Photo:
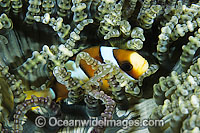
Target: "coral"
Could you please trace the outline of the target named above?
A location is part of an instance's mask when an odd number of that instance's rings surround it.
[[[18,14],[21,10],[23,5],[21,0],[12,0],[11,3],[12,11],[16,14]]]
[[[183,71],[186,71],[191,64],[192,64],[192,60],[194,57],[194,55],[199,47],[199,45],[200,43],[198,38],[199,36],[198,32],[195,36],[196,37],[191,36],[189,37],[189,41],[187,45],[185,45],[182,47],[183,51],[181,57],[180,55],[181,64]]]
[[[17,109],[15,114],[14,115],[14,132],[22,132],[23,130],[22,123],[21,123],[25,113],[29,110],[32,108],[30,107],[37,106],[43,107],[48,110],[49,116],[54,116],[58,113],[60,108],[59,109],[59,105],[58,105],[53,102],[51,102],[50,98],[46,97],[48,98],[41,97],[37,97],[33,95],[31,98],[32,99],[27,100],[23,103],[18,105],[16,108]]]
[[[70,13],[67,11],[71,9],[71,1],[69,0],[70,1],[62,0],[57,0],[58,10],[58,12],[57,12],[59,16],[64,17],[68,15]]]
[[[125,49],[131,49],[136,51],[142,49],[143,47],[143,43],[145,40],[144,33],[143,29],[139,27],[136,27],[132,29],[131,34],[131,38],[133,39],[126,41],[128,42],[123,42],[126,44],[122,45],[115,42],[110,44],[113,46]]]
[[[58,132],[107,132],[199,132],[199,103],[200,65],[199,52],[200,42],[199,37],[200,31],[199,27],[200,23],[200,3],[195,0],[188,1],[176,0],[167,1],[165,0],[139,0],[62,0],[0,0],[0,130],[4,132],[49,132],[50,130]],[[33,122],[38,115],[43,116],[48,119],[52,116],[55,116],[62,120],[88,119],[93,118],[112,120],[147,119],[153,119],[164,120],[165,123],[163,127],[138,127],[134,126],[126,127],[89,126],[85,127],[50,127],[47,125],[42,128],[37,128]],[[148,69],[136,78],[130,69],[137,68],[136,72],[140,72],[138,65],[143,59],[148,62]],[[72,69],[77,70],[76,74],[85,74],[86,79],[76,78],[72,72]],[[126,52],[115,53],[117,49]],[[130,64],[129,61],[136,61],[134,65]],[[109,50],[101,49],[104,45]],[[144,58],[137,58],[136,53]],[[82,69],[83,65],[86,66],[88,70]],[[88,48],[92,51],[88,53]],[[131,50],[132,54],[128,55]],[[72,66],[68,65],[73,62]],[[79,67],[82,71],[78,71]]]
[[[103,93],[105,92],[101,91],[99,92],[94,90],[90,92],[89,95],[95,97],[93,98],[98,99],[102,100],[102,101],[105,105],[105,109],[103,113],[101,113],[101,115],[102,119],[111,120],[112,118],[113,112],[114,114],[115,103],[110,97]],[[100,126],[96,127],[90,132],[101,132],[105,130],[105,128]]]
[[[2,15],[1,13],[0,20],[0,29],[12,29],[13,28],[13,24],[11,20],[9,19],[7,15],[3,13]]]
[[[42,13],[45,13],[43,14],[47,13],[52,14],[53,10],[52,12],[54,5],[55,7],[54,1],[52,0],[45,0],[43,1],[42,2]]]
[[[1,0],[0,3],[1,14],[3,12],[5,12],[6,14],[9,13],[11,7],[10,6],[11,1],[9,0]]]
[[[150,29],[153,23],[154,19],[155,19],[157,14],[159,14],[160,9],[161,11],[161,6],[159,5],[153,5],[149,8],[151,9],[146,9],[143,15],[141,15],[139,19],[140,21],[139,22],[141,27],[145,29]]]
[[[71,9],[72,12],[74,12],[73,19],[74,22],[78,22],[82,21],[87,18],[87,14],[83,11],[86,7],[86,4],[85,3],[81,3],[82,0],[72,0],[73,5]]]
[[[157,47],[158,57],[159,62],[162,64],[169,58],[169,54],[168,54],[170,42],[172,42],[169,40],[176,41],[179,37],[183,37],[188,32],[193,32],[194,30],[198,25],[198,6],[200,5],[192,4],[190,7],[190,8],[184,5],[178,8],[177,10],[171,18],[171,20],[167,23],[164,25],[166,26],[161,29],[162,33],[159,35],[159,39]]]
[[[34,20],[34,16],[40,13],[40,7],[39,6],[41,5],[41,1],[40,0],[34,1],[36,0],[29,0],[29,4],[30,4],[28,8],[28,12],[26,14],[25,22],[29,24],[33,24]]]
[[[199,72],[200,72],[198,67],[200,62],[199,58],[197,62],[189,68],[186,74],[184,72],[180,75],[176,75],[178,74],[174,71],[170,74],[172,75],[166,78],[162,77],[161,76],[159,84],[155,84],[154,87],[154,97],[157,102],[160,105],[155,109],[150,118],[153,119],[164,119],[165,121],[165,129],[163,129],[159,127],[153,128],[154,127],[149,127],[150,131],[153,132],[163,132],[165,131],[178,132],[183,128],[184,128],[184,132],[188,130],[199,130],[199,125],[190,125],[186,126],[186,123],[192,119],[196,122],[197,117],[193,116],[194,112],[199,109],[199,96],[198,98],[199,84],[198,78]],[[195,71],[195,74],[191,73]],[[193,69],[196,68],[195,70]]]
[[[50,14],[49,13],[45,13],[44,16],[40,17],[41,16],[34,16],[34,18],[37,22],[41,22],[45,24],[49,24],[54,30],[54,31],[58,32],[59,37],[62,39],[66,39],[68,34],[69,34],[70,26],[71,25],[66,24],[68,25],[63,24],[63,18],[61,17],[56,18],[58,19],[52,18],[50,18]]]

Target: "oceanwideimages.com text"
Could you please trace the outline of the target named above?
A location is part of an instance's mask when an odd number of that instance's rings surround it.
[[[65,127],[88,126],[93,126],[93,127],[97,126],[112,127],[126,127],[137,126],[135,127],[144,126],[142,127],[146,126],[150,127],[155,126],[162,126],[164,125],[164,121],[162,120],[152,120],[148,119],[142,120],[137,119],[135,120],[108,120],[105,118],[101,119],[95,118],[96,119],[82,120],[64,120],[58,119],[55,117],[51,117],[47,120],[46,118],[42,116],[38,116],[35,120],[35,122],[36,126],[40,127],[44,127],[47,123],[48,121],[48,125],[52,126],[53,127],[57,126],[61,127],[65,126]]]

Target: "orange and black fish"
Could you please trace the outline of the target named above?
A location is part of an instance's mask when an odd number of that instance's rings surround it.
[[[129,79],[134,80],[139,78],[143,73],[147,71],[149,65],[146,59],[136,52],[131,50],[120,49],[113,47],[99,46],[95,46],[83,50],[83,52],[87,52],[90,56],[99,61],[103,63],[105,63],[105,59],[111,62],[123,70]],[[94,77],[94,71],[91,66],[87,64],[84,60],[81,60],[80,63],[79,67],[76,67],[75,63],[76,55],[75,55],[67,62],[65,67],[71,74],[72,78],[75,78],[84,82],[88,81],[90,77]],[[41,92],[40,96],[45,96],[51,94],[52,97],[58,99],[55,101],[58,101],[67,98],[68,91],[67,90],[64,85],[60,84],[61,83],[56,82],[52,88],[48,92],[42,91]],[[101,87],[104,91],[109,86],[107,82],[103,80],[103,84]]]

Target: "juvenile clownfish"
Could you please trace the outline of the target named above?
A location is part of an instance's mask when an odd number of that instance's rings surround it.
[[[31,98],[31,95],[34,95],[38,97],[50,97],[52,99],[56,99],[56,101],[59,101],[68,97],[68,91],[65,86],[66,85],[63,85],[56,81],[57,82],[54,82],[52,86],[50,86],[52,87],[46,90],[34,91],[36,90],[23,91],[26,95],[26,99],[24,100],[27,100]],[[36,109],[34,108],[36,107],[32,108],[32,109]]]
[[[31,99],[31,96],[34,95],[38,97],[52,97],[50,98],[55,99],[55,94],[53,90],[51,89],[53,88],[50,88],[47,90],[35,91],[31,90],[27,91],[23,91],[26,95],[26,99],[25,100]],[[32,110],[36,109],[38,107],[36,106],[37,107],[32,107]]]
[[[101,63],[105,63],[105,59],[111,62],[123,70],[129,79],[133,80],[137,79],[145,72],[146,72],[149,66],[147,60],[137,53],[137,52],[129,50],[120,49],[113,47],[99,46],[95,46],[83,50],[83,52],[87,52],[93,58],[101,62]],[[94,71],[90,65],[86,65],[88,64],[83,60],[80,61],[80,67],[76,67],[75,63],[76,55],[71,58],[70,59],[65,65],[67,71],[71,72],[71,77],[82,81],[85,82],[89,80],[89,78],[94,76]],[[57,101],[67,98],[68,91],[67,90],[64,85],[59,84],[61,83],[56,82],[56,85],[54,85],[53,89],[55,93]],[[108,87],[109,86],[107,82],[108,81],[103,81],[103,85],[101,87],[105,92]],[[53,93],[52,90],[51,93]]]
[[[95,46],[95,47],[88,48],[83,50],[83,52],[85,52],[89,53],[90,56],[104,64],[106,59],[107,60],[111,62],[123,70],[131,80],[137,79],[145,72],[146,72],[149,66],[147,61],[140,55],[137,52],[129,50],[119,49],[118,49],[114,47],[99,46]],[[94,71],[91,66],[87,65],[85,61],[83,60],[80,61],[80,67],[76,68],[75,63],[76,56],[73,56],[66,64],[66,69],[72,73],[72,77],[77,79],[88,80],[90,77],[94,76]]]
[[[95,46],[83,50],[83,52],[87,52],[93,58],[103,63],[107,60],[111,62],[123,70],[129,79],[132,80],[138,79],[144,72],[146,72],[149,66],[147,61],[140,55],[137,52],[129,50],[120,49],[113,47],[99,46]],[[80,67],[77,68],[75,64],[76,55],[67,62],[65,68],[66,66],[67,71],[71,72],[72,79],[73,78],[75,78],[81,80],[85,82],[89,80],[89,78],[94,76],[94,71],[91,66],[87,65],[87,63],[83,60],[80,61]],[[108,87],[109,87],[107,81],[103,80],[103,84],[101,87],[105,92]]]

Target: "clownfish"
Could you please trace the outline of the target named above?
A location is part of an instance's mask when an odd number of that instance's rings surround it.
[[[107,60],[111,62],[115,65],[119,67],[122,71],[124,71],[127,76],[130,80],[135,80],[139,78],[143,73],[147,71],[149,65],[146,59],[136,52],[131,50],[120,49],[113,47],[99,46],[95,46],[93,47],[87,48],[81,51],[89,53],[90,56],[95,59],[103,63]],[[81,60],[80,63],[79,67],[76,67],[75,61],[76,57],[76,55],[72,57],[66,62],[65,67],[68,72],[71,72],[71,77],[79,80],[85,82],[89,80],[89,78],[94,76],[95,69],[94,71],[91,66],[87,64],[84,60]],[[56,96],[57,101],[67,98],[67,96],[68,92],[64,85],[60,84],[61,83],[56,82],[54,86],[51,88],[54,90],[49,90],[49,93],[55,98]],[[104,90],[109,87],[107,81],[103,81],[103,85],[100,87]],[[44,95],[40,93],[40,96],[45,95],[48,93],[43,91]],[[56,94],[51,94],[54,93]]]

